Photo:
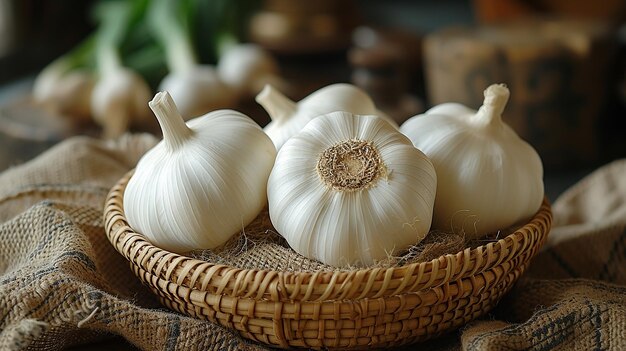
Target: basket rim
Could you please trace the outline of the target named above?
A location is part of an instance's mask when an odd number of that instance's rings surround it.
[[[164,278],[178,286],[237,297],[317,301],[349,298],[356,292],[361,291],[357,298],[379,298],[434,287],[469,276],[477,275],[529,252],[532,257],[545,242],[552,222],[552,214],[549,200],[545,197],[539,209],[526,224],[507,236],[476,247],[468,247],[454,254],[445,254],[428,261],[410,263],[398,266],[357,268],[353,270],[329,269],[314,271],[279,271],[264,269],[247,269],[225,264],[218,264],[171,252],[153,245],[144,235],[133,230],[126,220],[123,210],[123,192],[135,170],[130,170],[111,188],[105,200],[103,217],[107,237],[116,250],[132,264],[159,277],[164,272]],[[253,283],[241,283],[239,277],[248,279],[255,278]],[[423,279],[408,279],[416,275]],[[469,269],[470,263],[474,263],[473,268]],[[396,284],[388,284],[396,279]],[[365,287],[362,291],[356,287]]]

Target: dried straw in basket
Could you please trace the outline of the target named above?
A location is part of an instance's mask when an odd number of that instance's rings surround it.
[[[363,268],[350,267],[346,269],[340,269],[303,256],[291,249],[284,238],[278,234],[272,226],[267,209],[264,209],[254,221],[221,247],[213,250],[199,250],[191,253],[190,257],[217,264],[223,264],[244,269],[270,269],[279,271],[298,272],[314,272],[320,270],[345,270],[350,271]],[[442,255],[455,253],[472,244],[465,242],[463,233],[449,233],[432,231],[422,242],[411,247],[397,256],[391,256],[367,268],[399,266],[412,263],[429,261]]]
[[[207,261],[175,254],[153,246],[140,234],[133,232],[125,220],[122,204],[123,192],[129,178],[129,173],[111,190],[105,205],[105,229],[112,244],[129,262],[134,273],[157,294],[165,305],[182,313],[212,321],[237,331],[244,337],[278,347],[344,348],[382,347],[404,344],[433,337],[452,330],[489,311],[520,276],[545,240],[551,224],[550,206],[546,201],[529,223],[510,234],[482,245],[464,248],[453,254],[440,255],[429,261],[419,262],[424,249],[416,248],[400,259],[393,259],[384,266],[347,270],[336,270],[295,255],[284,257],[285,245],[269,230],[250,230],[223,248],[222,253],[239,249],[239,253],[230,264],[224,264],[224,254],[204,252]],[[267,229],[266,217],[260,216],[256,225]],[[275,260],[276,256],[282,256],[280,263]]]

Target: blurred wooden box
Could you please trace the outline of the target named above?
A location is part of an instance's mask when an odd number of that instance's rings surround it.
[[[538,150],[547,168],[552,169],[591,165],[600,158],[599,129],[606,101],[610,69],[614,51],[614,44],[611,29],[605,24],[591,21],[573,20],[534,19],[503,24],[466,28],[447,28],[426,36],[424,49],[427,89],[430,102],[434,105],[445,102],[459,102],[478,109],[483,99],[482,92],[491,83],[506,83],[511,91],[511,100],[504,114],[504,120]]]

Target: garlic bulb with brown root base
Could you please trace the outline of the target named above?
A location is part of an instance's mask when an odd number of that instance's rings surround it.
[[[141,158],[124,192],[124,211],[131,227],[144,235],[157,246],[175,252],[184,252],[196,249],[214,248],[222,244],[252,221],[267,203],[266,186],[276,153],[273,143],[256,123],[247,116],[233,110],[218,110],[191,120],[185,124],[170,95],[166,92],[157,94],[150,104],[163,130],[163,140]]]
[[[401,131],[411,139],[414,145],[424,152],[432,161],[437,172],[438,184],[433,223],[434,228],[446,231],[462,232],[469,238],[476,238],[525,222],[539,209],[544,196],[542,163],[536,151],[503,122],[501,116],[509,97],[509,90],[504,84],[494,84],[486,89],[484,104],[477,112],[459,104],[449,103],[435,106],[424,114],[413,117],[402,125]]]
[[[279,152],[268,182],[269,213],[273,225],[295,251],[305,256],[334,266],[369,265],[398,253],[419,242],[426,236],[430,227],[437,180],[433,166],[426,156],[412,145],[410,140],[385,121],[375,116],[362,116],[344,112],[333,112],[314,119],[299,133],[287,141]]]

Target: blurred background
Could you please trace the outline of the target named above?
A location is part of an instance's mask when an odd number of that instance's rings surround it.
[[[209,66],[215,71],[209,75],[216,87],[204,110],[191,108],[188,117],[219,108],[235,108],[251,116],[262,126],[270,121],[266,112],[253,99],[265,82],[273,84],[295,102],[322,86],[339,82],[353,83],[368,92],[379,108],[400,123],[434,105],[452,100],[477,109],[482,102],[482,92],[490,83],[503,82],[511,88],[511,98],[503,119],[539,151],[545,166],[549,194],[555,194],[597,166],[626,155],[626,2],[619,0],[588,1],[582,0],[449,0],[436,1],[416,0],[315,0],[185,0],[172,2],[164,0],[90,1],[0,0],[0,170],[25,161],[69,136],[115,137],[125,130],[159,133],[152,120],[133,119],[137,111],[128,111],[128,120],[117,124],[98,116],[91,97],[100,81],[109,76],[111,61],[137,74],[154,94],[181,60]],[[254,44],[254,50],[230,50],[242,44]]]

